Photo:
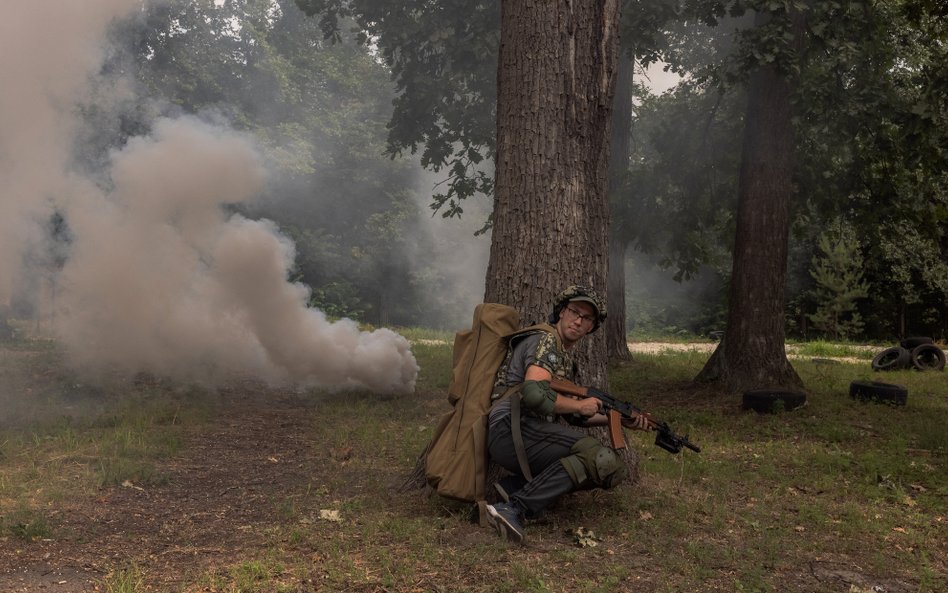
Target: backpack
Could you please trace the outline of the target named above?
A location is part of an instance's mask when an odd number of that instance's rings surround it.
[[[467,502],[484,501],[486,493],[487,456],[487,415],[491,406],[491,396],[497,372],[506,355],[508,337],[517,332],[520,320],[518,312],[510,306],[493,303],[484,303],[476,306],[471,329],[457,332],[454,342],[452,372],[448,398],[453,409],[442,416],[425,453],[425,477],[428,484],[441,496]]]

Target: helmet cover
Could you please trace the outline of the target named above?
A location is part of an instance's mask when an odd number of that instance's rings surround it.
[[[601,324],[606,319],[607,313],[605,302],[595,290],[581,285],[571,285],[556,296],[553,302],[553,309],[549,318],[549,323],[554,325],[558,322],[560,314],[567,303],[580,301],[590,303],[596,311],[596,317],[593,328],[590,332],[595,331]]]

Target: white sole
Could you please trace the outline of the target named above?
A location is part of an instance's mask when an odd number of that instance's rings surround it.
[[[496,511],[492,506],[488,505],[487,507],[488,521],[498,532],[500,535],[509,541],[520,544],[524,542],[524,536],[510,525],[501,514]]]

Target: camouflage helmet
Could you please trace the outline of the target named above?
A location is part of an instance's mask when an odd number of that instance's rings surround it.
[[[596,330],[607,317],[607,311],[605,302],[595,290],[581,285],[572,285],[567,288],[556,296],[553,302],[553,308],[549,318],[549,323],[554,325],[559,321],[560,314],[567,303],[581,301],[589,303],[593,306],[597,314],[593,328],[590,333]]]

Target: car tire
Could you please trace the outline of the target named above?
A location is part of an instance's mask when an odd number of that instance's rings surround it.
[[[898,385],[874,381],[860,381],[851,381],[850,388],[850,396],[854,399],[866,402],[874,401],[878,402],[889,403],[895,405],[906,405],[908,392],[905,387]]]
[[[781,408],[787,411],[795,409],[805,405],[807,397],[804,392],[774,389],[758,389],[745,392],[742,399],[742,410],[753,410],[759,413],[773,413]]]
[[[900,343],[901,347],[911,351],[915,348],[921,345],[934,343],[933,339],[929,337],[910,337],[903,339]]]
[[[900,346],[896,346],[884,350],[875,356],[871,363],[873,371],[887,371],[900,370],[908,368],[912,365],[912,359],[910,351]]]
[[[911,360],[914,367],[919,370],[943,370],[946,363],[946,356],[943,350],[939,347],[933,344],[923,344],[914,348],[911,353]]]

